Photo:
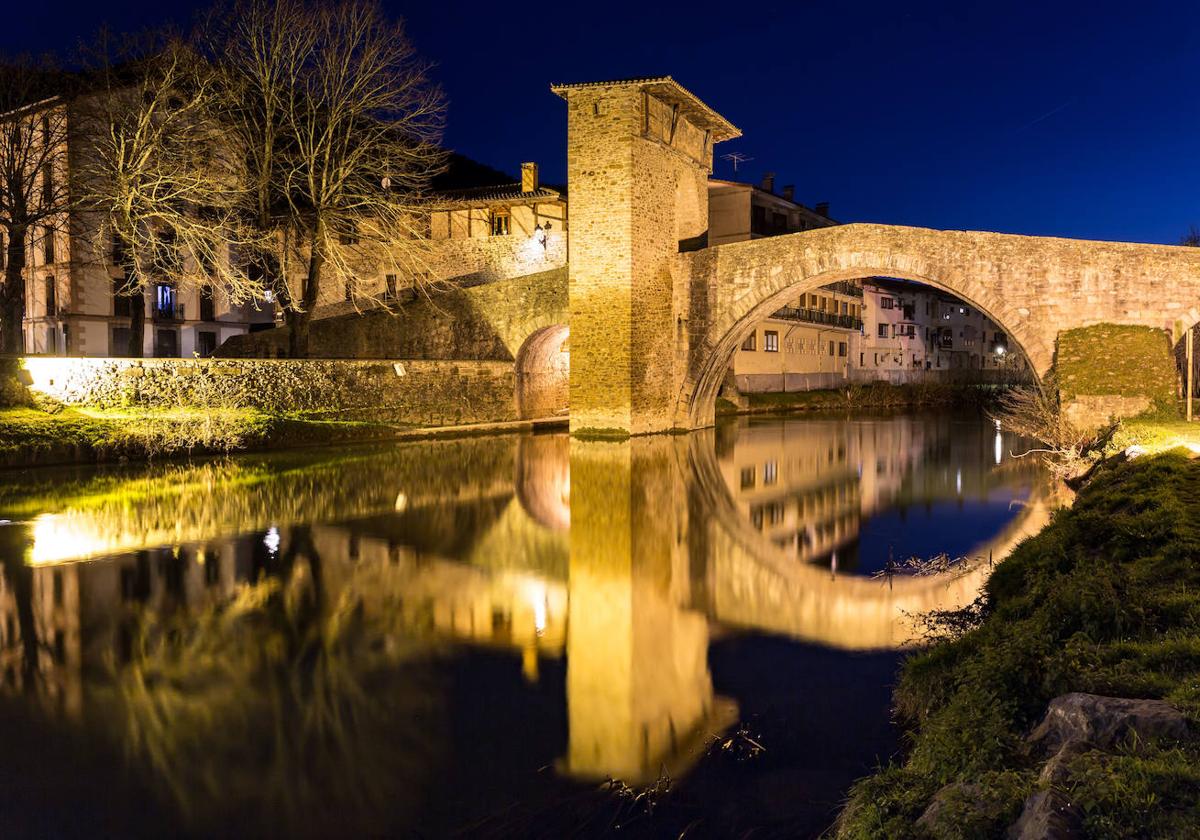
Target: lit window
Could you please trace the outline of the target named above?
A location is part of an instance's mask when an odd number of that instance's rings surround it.
[[[494,210],[491,215],[491,225],[490,230],[492,236],[500,236],[509,235],[511,227],[511,218],[508,210]]]
[[[769,330],[764,332],[764,348],[766,352],[779,352],[779,347],[778,332]]]
[[[776,483],[777,479],[777,461],[769,461],[764,464],[763,481],[763,485],[772,485]]]

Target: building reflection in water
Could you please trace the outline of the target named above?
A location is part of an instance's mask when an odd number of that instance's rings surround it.
[[[67,473],[7,485],[0,493],[3,577],[0,581],[0,679],[8,693],[31,695],[69,720],[108,715],[131,754],[147,756],[183,806],[222,808],[221,761],[255,762],[230,744],[196,753],[195,740],[244,737],[251,709],[265,716],[253,731],[306,730],[313,722],[280,709],[316,707],[348,730],[336,750],[327,744],[328,725],[302,743],[341,773],[342,808],[383,808],[394,826],[398,806],[385,792],[394,783],[419,791],[433,768],[465,759],[437,745],[438,681],[418,676],[464,648],[514,655],[523,681],[536,686],[548,665],[563,677],[566,733],[554,761],[560,772],[583,780],[612,776],[635,782],[685,770],[705,739],[737,719],[735,704],[714,694],[707,656],[713,631],[759,631],[851,649],[894,647],[912,638],[911,614],[970,602],[986,575],[986,566],[949,578],[896,579],[890,585],[862,576],[830,576],[827,559],[851,552],[863,521],[888,506],[980,493],[1021,475],[1026,502],[980,552],[1000,558],[1015,541],[1044,522],[1052,503],[1026,463],[997,457],[992,432],[978,424],[972,436],[940,419],[899,417],[885,420],[752,422],[682,437],[655,436],[618,442],[570,441],[563,435],[466,439],[375,449],[263,457],[100,473]],[[397,771],[395,759],[364,761],[361,752],[394,748],[397,740],[372,736],[381,694],[409,725],[407,761],[424,769]],[[313,762],[276,744],[298,766],[282,776],[298,791],[272,804],[299,812]],[[192,720],[197,731],[167,738],[181,720]],[[382,674],[406,674],[399,687]]]

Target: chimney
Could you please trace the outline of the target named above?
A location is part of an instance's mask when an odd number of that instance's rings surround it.
[[[534,162],[526,162],[521,164],[521,189],[523,193],[535,192],[539,188],[538,171],[538,165]]]
[[[761,189],[773,194],[774,190],[774,186],[775,172],[765,172],[761,182]]]
[[[782,189],[781,193],[783,198],[788,201],[794,201],[794,195],[795,189],[794,185],[785,185]]]
[[[829,218],[829,214],[830,206],[829,202],[820,202],[815,205],[814,210],[819,215]]]

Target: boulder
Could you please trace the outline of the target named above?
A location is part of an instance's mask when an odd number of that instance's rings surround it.
[[[1008,840],[1073,840],[1081,836],[1079,815],[1061,790],[1052,788],[1038,791],[1026,799],[1020,817],[1009,829],[1007,833]]]
[[[965,800],[969,801],[978,799],[981,791],[978,785],[967,783],[952,783],[938,790],[931,800],[929,805],[916,822],[916,826],[936,837],[940,833],[938,829],[941,823],[946,816],[953,800]]]
[[[1134,730],[1142,739],[1163,738],[1182,740],[1188,736],[1188,728],[1184,716],[1167,702],[1156,700],[1115,698],[1083,693],[1070,693],[1053,699],[1048,706],[1045,716],[1029,737],[1029,741],[1044,754],[1057,753],[1066,743],[1079,742],[1100,749],[1110,749]]]

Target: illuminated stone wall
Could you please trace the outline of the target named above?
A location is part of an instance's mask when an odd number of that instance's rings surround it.
[[[515,400],[515,376],[512,362],[403,360],[395,361],[205,359],[122,359],[31,357],[24,362],[35,390],[71,405],[103,407],[136,406],[158,408],[203,407],[249,408],[316,419],[384,420],[419,425],[444,425],[517,419]]]
[[[395,311],[381,309],[315,320],[310,327],[310,355],[321,358],[376,358],[514,360],[525,340],[539,329],[567,322],[566,268],[559,268],[463,288],[432,292],[429,298],[419,298]],[[239,336],[223,344],[216,355],[226,357],[275,357],[286,353],[289,331],[285,328]]]
[[[702,126],[719,125],[723,137],[737,135],[735,130],[669,79],[557,87],[556,91],[568,101],[568,178],[571,200],[571,234],[569,246],[569,289],[572,338],[571,390],[572,430],[620,430],[635,434],[665,430],[671,426],[671,398],[677,375],[674,350],[682,324],[677,318],[676,276],[672,272],[672,255],[694,243],[704,244],[708,221],[707,177],[711,169],[713,135]]]

